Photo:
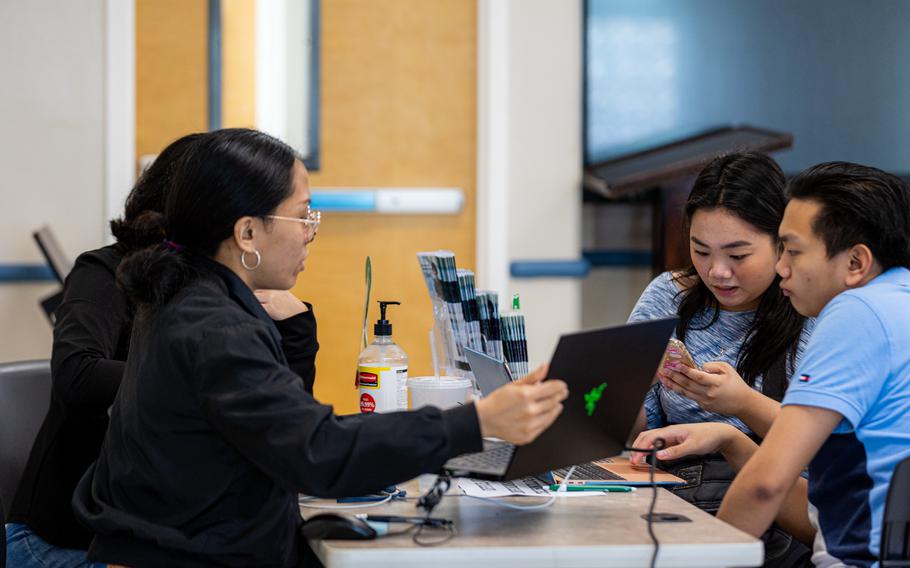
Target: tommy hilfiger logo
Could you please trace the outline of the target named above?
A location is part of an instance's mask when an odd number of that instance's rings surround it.
[[[800,375],[798,380],[801,382],[805,382],[803,383],[809,382],[810,378],[810,375],[806,374],[801,374],[803,375]]]

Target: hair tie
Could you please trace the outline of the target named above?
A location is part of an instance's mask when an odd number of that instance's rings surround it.
[[[183,251],[186,247],[175,242],[171,240],[164,240],[164,244],[168,249],[179,253]]]

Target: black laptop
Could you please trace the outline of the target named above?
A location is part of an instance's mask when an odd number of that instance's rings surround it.
[[[459,456],[446,462],[443,469],[452,476],[499,480],[510,480],[620,454],[631,431],[672,332],[676,325],[676,317],[562,335],[550,363],[548,377],[560,378],[568,384],[570,394],[564,402],[564,410],[554,423],[531,444],[516,446],[503,442],[484,440],[485,451]]]

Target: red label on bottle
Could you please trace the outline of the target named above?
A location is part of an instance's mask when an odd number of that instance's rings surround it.
[[[358,376],[358,383],[360,387],[373,388],[377,388],[379,385],[379,374],[361,371]]]
[[[371,395],[367,393],[363,393],[360,397],[360,409],[361,413],[374,413],[376,406],[375,399]]]

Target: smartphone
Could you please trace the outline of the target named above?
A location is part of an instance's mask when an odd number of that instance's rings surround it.
[[[683,342],[675,338],[671,338],[668,343],[664,356],[660,364],[659,368],[664,368],[669,362],[679,362],[686,366],[693,368],[698,368],[691,355]]]

